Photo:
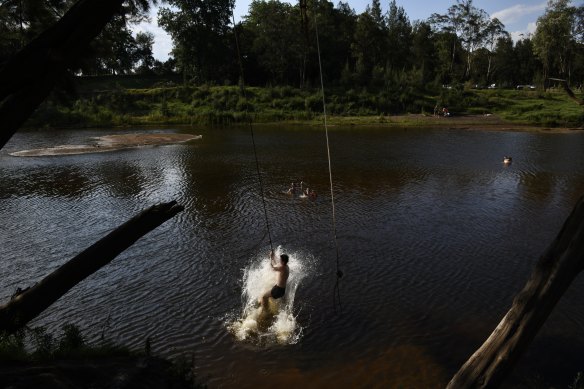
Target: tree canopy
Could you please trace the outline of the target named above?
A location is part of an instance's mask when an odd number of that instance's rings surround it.
[[[492,84],[510,87],[519,84],[538,84],[543,86],[550,77],[562,78],[577,86],[581,85],[584,74],[584,6],[573,6],[570,0],[549,0],[544,14],[538,19],[536,32],[513,41],[500,20],[491,18],[487,12],[475,6],[473,0],[457,0],[442,13],[433,14],[426,20],[411,21],[404,9],[393,0],[388,1],[385,13],[380,0],[372,0],[363,13],[356,13],[348,3],[340,2],[336,5],[326,0],[303,0],[291,3],[279,0],[254,0],[238,25],[233,25],[232,14],[235,0],[163,0],[157,16],[158,24],[168,32],[173,42],[171,57],[164,63],[154,59],[152,49],[155,37],[149,33],[133,31],[132,26],[147,18],[149,7],[157,1],[139,0],[125,0],[122,12],[116,15],[92,44],[90,52],[79,62],[79,72],[87,75],[110,74],[182,74],[185,83],[202,84],[237,84],[239,80],[238,54],[235,45],[235,33],[239,41],[246,82],[253,85],[288,85],[301,87],[318,83],[318,67],[315,31],[318,26],[324,74],[328,84],[350,87],[401,88],[407,85],[424,88],[434,86],[462,84],[484,86]],[[73,4],[75,0],[0,0],[0,63],[10,57],[41,31],[54,23]]]

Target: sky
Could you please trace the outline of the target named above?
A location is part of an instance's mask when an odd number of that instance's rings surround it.
[[[545,12],[547,0],[476,0],[472,3],[478,8],[485,10],[492,18],[496,17],[504,24],[507,31],[511,33],[514,40],[518,40],[522,36],[535,32],[537,18]],[[455,0],[396,0],[397,5],[403,7],[411,22],[418,20],[425,20],[433,13],[444,14],[451,5],[455,4]],[[147,31],[154,34],[155,40],[153,47],[154,58],[163,61],[167,59],[172,48],[172,40],[156,22],[157,7],[151,10],[151,21],[133,27],[134,32]],[[247,14],[251,0],[236,0],[234,13],[236,21],[241,20],[242,16]],[[348,4],[354,9],[357,14],[362,13],[371,2],[371,0],[347,0]],[[389,7],[390,0],[381,0],[382,9],[385,13]],[[577,6],[582,5],[583,0],[578,0],[571,3]],[[336,0],[332,4],[338,4]]]

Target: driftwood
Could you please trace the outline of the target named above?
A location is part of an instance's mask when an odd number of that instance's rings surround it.
[[[2,127],[0,134],[0,150],[12,136],[49,94],[53,88],[57,79],[62,78],[69,68],[73,67],[83,53],[88,49],[90,41],[98,35],[113,15],[121,9],[122,0],[80,0],[53,26],[40,35],[12,58],[0,69],[0,120]]]
[[[521,292],[516,296],[510,309],[489,337],[453,377],[447,387],[451,389],[468,388],[493,388],[498,387],[533,339],[561,297],[575,278],[584,268],[584,196],[578,202],[563,226],[559,234],[539,260],[529,280]]]
[[[183,206],[177,205],[175,201],[153,206],[145,210],[120,226],[103,238],[66,263],[32,287],[27,289],[16,295],[6,304],[0,307],[0,331],[13,332],[24,326],[81,281],[110,262],[119,254],[143,236],[183,210]]]

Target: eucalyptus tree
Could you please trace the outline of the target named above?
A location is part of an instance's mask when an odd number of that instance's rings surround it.
[[[460,17],[455,6],[450,6],[446,14],[433,13],[427,21],[436,29],[440,30],[444,33],[441,37],[451,37],[451,45],[449,67],[450,72],[452,73],[454,69],[455,59],[458,53],[457,48],[460,44],[460,40],[459,36],[461,35],[463,26],[463,21]]]
[[[158,23],[173,38],[173,54],[177,60],[177,64],[184,77],[184,81],[191,80],[198,82],[217,81],[233,61],[234,55],[232,50],[233,44],[230,25],[234,0],[166,0],[169,6],[160,8],[158,14]]]
[[[570,78],[570,61],[579,44],[576,39],[581,39],[581,34],[578,33],[581,22],[578,17],[582,7],[576,8],[571,6],[571,0],[549,0],[544,15],[538,18],[536,31],[533,38],[534,51],[543,64],[543,72],[544,82],[550,76],[558,76],[562,78]]]
[[[489,16],[487,12],[474,6],[472,0],[457,0],[456,4],[450,6],[446,14],[433,14],[429,20],[432,24],[441,28],[445,31],[452,32],[461,40],[465,50],[466,60],[466,66],[464,75],[466,79],[470,75],[472,67],[472,56],[474,51],[483,45],[485,37],[485,31],[490,22]],[[452,55],[452,66],[454,61],[455,46],[453,46]],[[456,45],[456,41],[452,44]]]
[[[493,60],[496,44],[503,38],[510,38],[510,34],[506,31],[503,23],[497,18],[493,18],[488,22],[484,31],[484,38],[485,48],[487,49],[488,63],[486,74],[486,80],[487,84],[490,84],[491,77],[491,73],[493,70]]]
[[[449,84],[462,81],[465,70],[465,66],[461,42],[453,31],[444,30],[433,33],[434,38],[433,41],[435,48],[437,58],[436,75],[438,81],[442,84]]]

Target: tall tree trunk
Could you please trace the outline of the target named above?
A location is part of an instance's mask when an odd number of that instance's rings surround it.
[[[57,79],[69,69],[87,48],[91,40],[97,36],[114,14],[120,10],[122,0],[79,0],[56,24],[44,32],[7,62],[0,70],[0,120],[2,127],[0,134],[0,149],[4,146],[17,130],[28,118],[51,91]]]
[[[0,331],[13,332],[23,327],[76,285],[87,277],[107,264],[141,237],[171,218],[184,209],[174,201],[153,206],[145,210],[120,226],[103,238],[57,269],[32,287],[17,295],[8,303],[0,307]]]
[[[489,53],[488,60],[488,65],[486,77],[486,83],[488,87],[490,84],[490,77],[492,62],[492,57]]]
[[[533,339],[575,277],[584,269],[584,196],[578,202],[563,226],[559,234],[538,262],[529,280],[521,292],[516,296],[510,309],[483,345],[475,352],[455,375],[446,388],[450,389],[471,388],[495,388],[499,386]]]

